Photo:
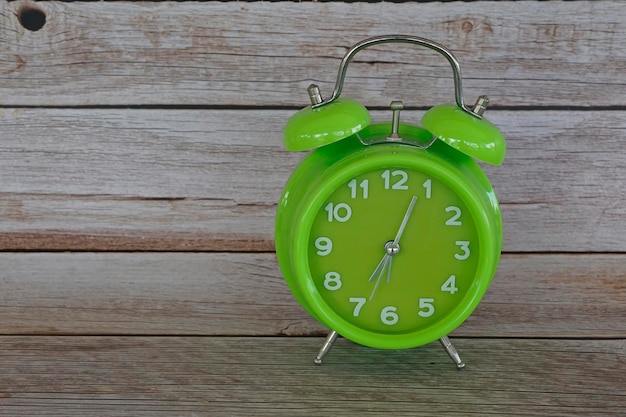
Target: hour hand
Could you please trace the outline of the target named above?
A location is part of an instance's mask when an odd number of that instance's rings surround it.
[[[372,275],[369,280],[371,282],[376,279],[375,285],[369,298],[370,302],[372,300],[385,270],[388,266],[388,270],[387,279],[389,283],[390,277],[391,263],[392,259],[390,255],[385,254]]]

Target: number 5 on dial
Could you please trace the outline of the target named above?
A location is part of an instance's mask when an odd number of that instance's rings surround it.
[[[425,318],[429,317],[433,315],[435,311],[434,302],[434,298],[420,298],[419,301],[419,308],[418,315]]]

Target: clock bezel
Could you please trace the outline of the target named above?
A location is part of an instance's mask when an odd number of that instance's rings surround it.
[[[326,169],[299,204],[301,208],[293,233],[292,260],[297,299],[305,303],[304,307],[322,323],[352,341],[371,347],[385,349],[402,349],[420,346],[441,338],[460,326],[475,309],[486,292],[493,277],[500,253],[496,222],[491,218],[493,203],[485,194],[494,190],[484,188],[482,181],[474,181],[455,164],[437,155],[400,144],[387,143],[372,146],[368,149],[346,156]],[[334,191],[359,174],[382,168],[410,169],[421,172],[441,181],[460,197],[466,206],[475,223],[480,246],[479,259],[472,285],[465,295],[449,313],[425,329],[399,334],[379,333],[364,329],[348,321],[334,311],[326,302],[314,282],[309,266],[309,255],[310,233],[315,218],[324,203]]]

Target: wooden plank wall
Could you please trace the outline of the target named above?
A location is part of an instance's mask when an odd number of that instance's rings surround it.
[[[557,416],[623,415],[626,404],[626,77],[626,3],[618,1],[380,2],[117,2],[0,0],[0,416],[133,416],[266,415]],[[323,367],[314,367],[311,360],[327,332],[299,307],[284,284],[273,254],[274,212],[283,184],[302,156],[282,149],[282,128],[291,114],[307,104],[306,86],[314,81],[330,95],[341,57],[351,45],[368,36],[400,32],[430,38],[450,47],[462,63],[466,100],[487,93],[493,102],[487,115],[507,136],[509,152],[503,167],[485,167],[502,204],[505,232],[502,262],[492,286],[474,315],[451,336],[469,366],[458,373],[436,344],[406,351],[376,351],[340,340]],[[410,108],[404,117],[416,121],[429,106],[452,101],[452,79],[446,61],[431,51],[389,44],[363,51],[350,67],[343,95],[367,104],[377,120],[390,117],[384,109],[392,99],[402,99]]]

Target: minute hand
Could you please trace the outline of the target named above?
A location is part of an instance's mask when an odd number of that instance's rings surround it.
[[[405,229],[409,219],[417,200],[417,196],[413,196],[405,214],[399,229],[393,242],[394,245],[398,245],[400,239]]]

